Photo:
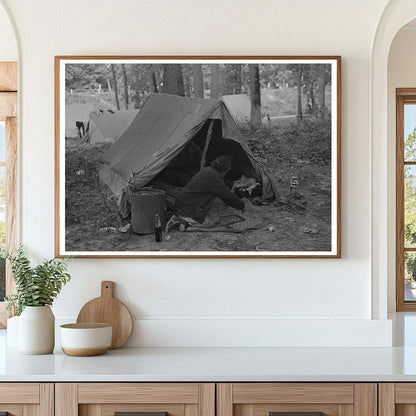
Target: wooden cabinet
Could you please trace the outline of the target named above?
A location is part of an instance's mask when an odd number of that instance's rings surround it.
[[[302,415],[319,416],[377,416],[377,383],[218,383],[217,388],[216,403],[218,416],[280,416],[279,414],[298,416]]]
[[[139,416],[155,416],[155,413],[162,413],[166,412],[167,416],[215,416],[215,383],[128,383],[56,383],[55,388],[55,416],[113,416],[117,413],[125,412],[132,416],[136,412],[144,412]]]
[[[140,383],[131,382],[112,383],[0,383],[0,415],[17,416],[113,416],[117,415],[162,416],[318,416],[416,416],[416,382],[410,383],[289,383]]]
[[[0,415],[17,416],[54,416],[54,385],[51,383],[0,383]]]

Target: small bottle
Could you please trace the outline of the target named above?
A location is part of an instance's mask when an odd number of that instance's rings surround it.
[[[155,217],[154,227],[155,241],[157,242],[161,242],[162,240],[162,227],[160,218],[158,214],[156,214]]]

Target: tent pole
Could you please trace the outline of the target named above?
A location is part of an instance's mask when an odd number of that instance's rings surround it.
[[[212,137],[212,133],[215,119],[211,119],[207,134],[206,140],[202,156],[201,160],[200,169],[202,170],[206,165],[206,156],[209,145]]]

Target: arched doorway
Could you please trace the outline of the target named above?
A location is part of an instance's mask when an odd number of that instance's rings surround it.
[[[371,264],[372,272],[372,317],[378,319],[386,319],[388,310],[386,299],[395,294],[395,211],[395,152],[390,152],[395,137],[391,138],[389,134],[389,119],[392,115],[389,104],[388,75],[388,61],[390,48],[397,33],[400,29],[416,17],[416,3],[412,0],[399,0],[389,3],[380,19],[374,40],[371,59],[371,115],[372,157],[371,161],[372,175],[372,190],[371,194],[372,206],[372,225],[371,248],[372,260]]]

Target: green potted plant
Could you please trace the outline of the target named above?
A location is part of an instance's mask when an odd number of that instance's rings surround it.
[[[15,251],[5,253],[6,258],[10,261],[11,268],[16,286],[16,292],[5,298],[9,310],[14,310],[14,314],[19,316],[19,351],[27,354],[44,354],[51,353],[54,348],[55,319],[51,307],[53,302],[63,287],[70,279],[68,269],[67,258],[46,260],[36,266],[32,266],[23,246],[19,246]]]

